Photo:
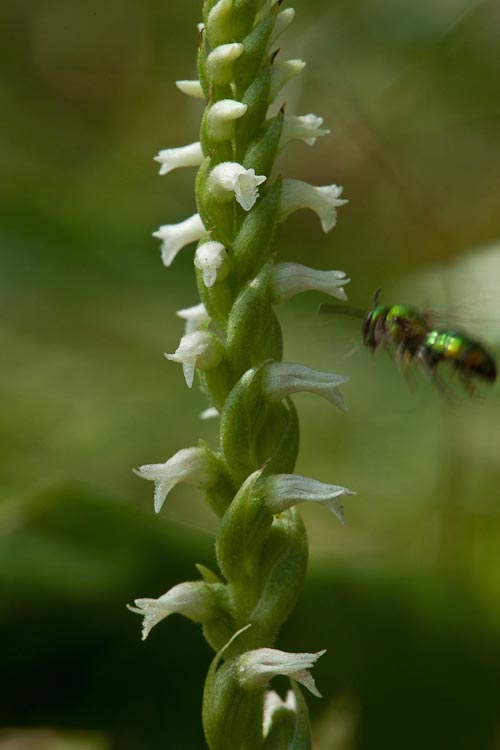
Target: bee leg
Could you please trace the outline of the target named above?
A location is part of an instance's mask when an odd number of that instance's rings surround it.
[[[451,391],[437,373],[437,363],[431,359],[425,347],[421,347],[416,350],[415,359],[425,373],[436,386],[443,397],[451,404],[454,400]]]

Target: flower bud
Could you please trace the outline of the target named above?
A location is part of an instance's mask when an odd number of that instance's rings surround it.
[[[300,180],[286,179],[283,183],[281,199],[281,220],[285,219],[290,213],[303,208],[308,208],[315,212],[320,219],[322,228],[325,233],[331,230],[336,225],[336,209],[349,201],[340,198],[343,189],[335,185],[321,186],[314,186]]]
[[[196,142],[189,145],[182,147],[161,150],[158,155],[153,158],[162,165],[158,174],[162,175],[166,174],[177,168],[181,167],[200,166],[204,158],[202,151],[200,142]]]
[[[169,354],[165,353],[165,357],[170,360],[182,364],[186,383],[190,389],[193,383],[195,367],[204,370],[209,370],[216,366],[223,358],[224,354],[222,345],[216,337],[205,331],[194,331],[184,335],[181,340],[174,354]]]
[[[273,28],[269,42],[268,47],[272,46],[276,40],[288,27],[294,19],[295,15],[295,10],[292,8],[288,8],[281,11],[276,15]]]
[[[218,466],[213,454],[205,447],[192,447],[179,451],[164,463],[139,466],[141,467],[133,472],[142,478],[153,481],[155,485],[154,498],[154,505],[156,513],[160,511],[167,496],[173,487],[182,482],[199,488],[206,489],[215,485],[219,477]]]
[[[162,240],[161,251],[162,261],[166,267],[170,266],[180,250],[185,246],[193,242],[198,241],[205,235],[206,231],[199,214],[196,213],[187,219],[176,224],[167,225],[163,225],[152,235]]]
[[[220,142],[229,140],[234,136],[235,121],[243,116],[247,110],[247,105],[232,99],[223,99],[213,104],[208,111],[207,118],[207,123],[208,131],[213,140]]]
[[[271,70],[270,99],[271,104],[285,84],[302,72],[306,64],[304,60],[297,59],[274,63]]]
[[[220,45],[211,51],[206,60],[207,70],[213,83],[222,86],[230,83],[233,76],[233,62],[240,57],[244,49],[243,44],[239,43],[229,43]]]
[[[300,264],[285,262],[274,265],[271,275],[270,291],[273,303],[284,303],[297,294],[308,291],[319,291],[344,301],[348,299],[342,286],[350,281],[344,272],[335,270],[325,271],[310,268]]]
[[[177,80],[176,83],[177,88],[183,93],[194,98],[204,99],[205,97],[199,80]]]

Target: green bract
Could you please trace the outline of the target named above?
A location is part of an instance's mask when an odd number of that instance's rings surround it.
[[[279,630],[296,602],[307,567],[307,539],[296,504],[307,501],[322,503],[343,521],[339,497],[353,493],[342,487],[293,474],[299,447],[299,425],[291,393],[309,390],[344,408],[338,386],[348,380],[342,376],[318,372],[299,364],[282,362],[282,333],[272,306],[304,291],[315,290],[345,299],[343,285],[349,281],[342,271],[317,271],[298,264],[282,262],[276,267],[272,242],[277,225],[293,211],[307,207],[317,213],[325,232],[334,226],[342,189],[334,185],[315,187],[300,181],[272,177],[275,155],[290,142],[300,140],[310,145],[329,132],[322,128],[322,119],[312,114],[294,116],[281,112],[282,101],[275,101],[284,84],[303,70],[302,60],[277,61],[273,43],[292,21],[295,12],[272,0],[204,0],[198,58],[199,81],[178,81],[181,92],[207,100],[198,140],[185,147],[161,150],[156,158],[164,175],[177,168],[199,166],[195,189],[197,212],[185,220],[163,225],[155,234],[162,242],[162,261],[169,267],[182,247],[197,242],[194,260],[201,304],[178,312],[186,321],[186,331],[176,351],[167,358],[181,364],[189,387],[196,375],[210,406],[220,415],[220,442],[214,451],[203,445],[179,450],[169,461],[142,465],[138,475],[154,481],[157,511],[178,482],[186,482],[205,491],[207,501],[222,520],[216,542],[218,574],[199,564],[200,581],[179,584],[158,599],[139,599],[132,610],[144,616],[144,633],[172,613],[180,613],[202,624],[204,635],[217,654],[210,668],[204,692],[203,719],[209,750],[311,750],[308,712],[298,682],[319,697],[310,669],[323,652],[291,654],[272,648]],[[290,677],[292,687],[284,701],[266,685],[278,674]]]

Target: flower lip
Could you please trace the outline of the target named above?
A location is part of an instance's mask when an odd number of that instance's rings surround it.
[[[227,202],[235,198],[245,211],[249,211],[255,203],[259,195],[258,187],[267,179],[265,175],[256,175],[254,168],[247,169],[237,162],[222,162],[214,167],[210,174],[208,183],[210,191],[214,197],[223,202]]]

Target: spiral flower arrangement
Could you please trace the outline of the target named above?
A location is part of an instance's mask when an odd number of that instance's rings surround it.
[[[273,307],[304,291],[319,290],[345,301],[344,285],[349,281],[343,271],[318,271],[293,262],[276,262],[272,241],[277,225],[297,209],[308,208],[317,213],[325,233],[335,226],[337,208],[345,202],[337,185],[313,186],[299,180],[271,176],[276,155],[294,139],[310,145],[328,132],[316,115],[270,114],[284,84],[302,72],[305,64],[300,59],[278,61],[273,46],[294,18],[294,11],[272,0],[204,0],[198,55],[199,80],[177,81],[180,91],[206,101],[197,143],[159,151],[160,175],[181,167],[197,167],[196,192],[197,212],[180,223],[161,226],[154,234],[160,239],[163,264],[168,267],[185,246],[198,242],[193,260],[201,304],[177,312],[187,326],[176,351],[165,357],[182,365],[187,386],[191,388],[196,374],[209,404],[204,416],[220,416],[219,444],[214,450],[202,443],[182,449],[163,463],[143,465],[135,473],[154,482],[154,503],[157,513],[176,484],[184,482],[204,490],[206,499],[221,521],[216,540],[217,572],[198,564],[199,580],[180,583],[157,599],[137,599],[132,610],[143,616],[143,639],[158,622],[177,612],[202,625],[204,636],[216,653],[206,680],[203,704],[203,725],[210,750],[302,750],[311,746],[308,712],[299,685],[320,696],[310,671],[322,653],[287,653],[272,647],[300,592],[307,565],[307,537],[296,506],[303,502],[321,503],[343,523],[342,496],[351,493],[346,488],[293,473],[299,446],[299,424],[291,394],[310,390],[343,410],[344,405],[339,388],[348,378],[282,360],[282,333]],[[268,686],[275,675],[289,676],[292,686],[283,699]]]

